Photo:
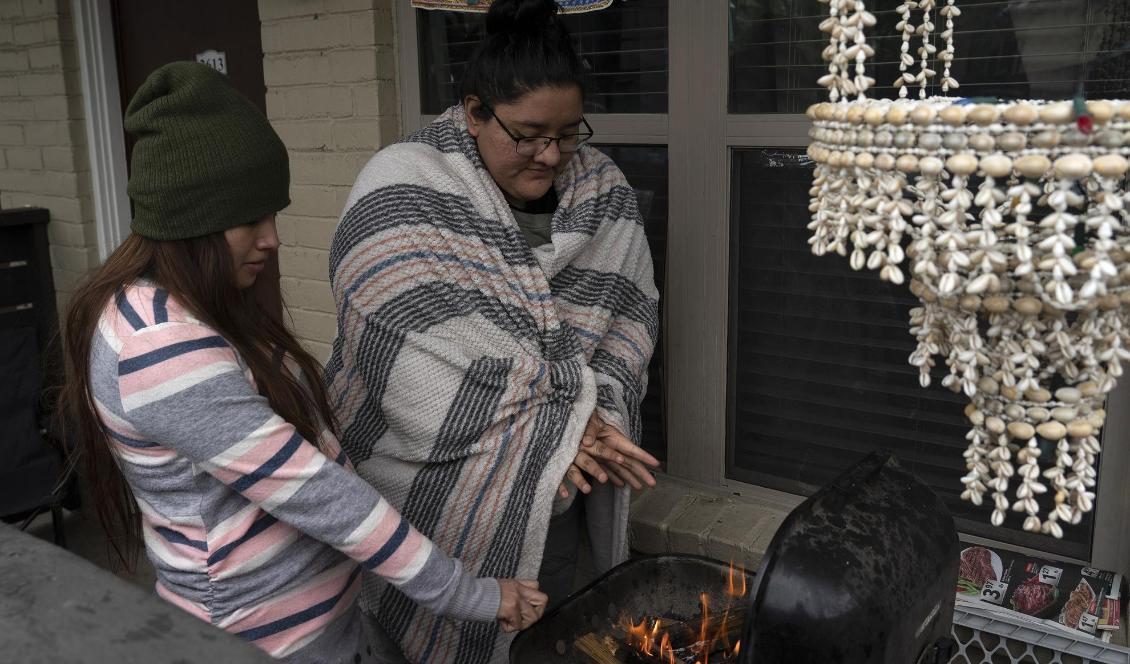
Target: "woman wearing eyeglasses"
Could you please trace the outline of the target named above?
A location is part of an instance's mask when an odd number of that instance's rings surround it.
[[[357,178],[331,248],[330,273],[338,311],[338,331],[326,376],[328,392],[342,427],[344,447],[360,474],[387,496],[421,531],[479,576],[538,577],[551,602],[571,593],[582,527],[587,529],[595,565],[600,572],[627,558],[628,487],[650,486],[657,461],[640,448],[640,407],[658,327],[658,298],[649,251],[634,191],[614,163],[587,143],[594,133],[583,117],[584,69],[552,0],[495,0],[486,16],[487,36],[467,63],[459,102],[422,130],[377,153]],[[374,642],[389,641],[410,662],[506,662],[509,640],[494,627],[446,620],[414,605],[393,587],[368,583],[362,604]]]

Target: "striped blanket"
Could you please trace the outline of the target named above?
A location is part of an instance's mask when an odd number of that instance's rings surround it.
[[[646,388],[646,370],[658,332],[657,299],[651,260],[634,192],[613,162],[594,148],[583,146],[553,183],[560,201],[552,220],[552,247],[530,249],[501,192],[485,168],[466,129],[463,109],[456,105],[419,132],[375,155],[357,178],[331,247],[330,276],[338,310],[338,332],[327,368],[327,385],[343,429],[343,446],[355,465],[413,524],[479,576],[536,578],[557,488],[576,453],[592,410],[638,443],[640,436],[640,404]],[[392,588],[366,584],[362,605],[415,662],[504,662],[509,641],[491,624],[461,624],[434,617]],[[603,557],[612,564],[626,557],[627,495],[619,492]]]

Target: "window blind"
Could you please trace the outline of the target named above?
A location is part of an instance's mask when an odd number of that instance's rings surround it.
[[[666,434],[664,396],[666,392],[666,378],[663,372],[663,327],[665,304],[666,263],[668,208],[668,152],[666,146],[616,145],[595,145],[618,165],[636,192],[654,267],[655,283],[660,295],[660,327],[659,338],[648,369],[648,386],[641,407],[643,434],[642,447],[660,459],[666,459]]]
[[[1060,99],[1073,97],[1081,85],[1089,98],[1125,98],[1130,92],[1130,4],[1123,0],[960,0],[962,15],[955,20],[956,57],[952,70],[962,87],[951,94],[962,96],[990,96],[1005,99],[1028,98]],[[730,16],[731,29],[729,108],[731,113],[803,113],[810,104],[826,100],[826,91],[815,83],[827,70],[820,53],[828,45],[828,36],[817,26],[827,15],[827,5],[813,0],[732,0]],[[878,84],[868,95],[893,99],[898,93],[892,85],[897,78],[901,33],[895,30],[899,0],[870,0],[866,5],[879,22],[868,34],[868,42],[877,53],[866,65]],[[917,52],[919,40],[911,39],[912,54]]]
[[[667,113],[667,0],[617,0],[608,9],[562,16],[573,37],[579,53],[588,67],[588,88],[584,111],[591,113]],[[425,114],[437,114],[458,101],[458,84],[465,64],[476,46],[485,37],[485,14],[416,10],[420,63],[421,108]]]

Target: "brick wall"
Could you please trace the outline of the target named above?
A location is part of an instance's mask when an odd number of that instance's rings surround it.
[[[37,206],[51,210],[49,231],[55,285],[60,308],[65,303],[78,278],[98,263],[78,58],[68,0],[0,0],[0,207]]]
[[[283,291],[298,337],[321,359],[327,359],[335,330],[335,309],[328,282],[328,247],[344,202],[358,172],[375,151],[398,136],[398,114],[391,0],[259,0],[268,116],[289,149],[292,176],[291,205],[279,218],[280,264]]]

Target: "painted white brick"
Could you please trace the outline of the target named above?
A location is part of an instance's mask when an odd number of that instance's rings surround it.
[[[0,71],[8,71],[12,72],[25,71],[29,68],[29,64],[26,51],[22,50],[17,50],[13,51],[0,51]]]
[[[283,276],[281,280],[282,293],[285,301],[289,307],[312,311],[333,314],[337,313],[329,282],[311,279],[305,279]]]
[[[14,76],[10,75],[0,77],[0,97],[4,97],[15,96],[19,94],[18,79]]]
[[[358,117],[399,115],[399,104],[395,82],[391,80],[379,80],[374,83],[354,86],[354,103],[355,113]]]
[[[69,301],[69,294],[73,292],[78,283],[84,278],[88,271],[87,269],[77,270],[65,269],[53,264],[53,279],[56,289],[56,296],[61,308]]]
[[[23,12],[25,17],[29,18],[38,17],[53,16],[69,9],[69,6],[62,6],[59,0],[23,0]]]
[[[374,37],[376,43],[391,46],[395,43],[394,32],[394,20],[391,10],[374,12]]]
[[[316,360],[324,365],[330,358],[332,348],[331,343],[325,343],[311,340],[300,337],[296,337],[307,352],[311,354]]]
[[[304,310],[291,307],[290,312],[293,328],[297,336],[303,339],[324,344],[331,344],[336,333],[336,314]]]
[[[25,140],[28,145],[55,146],[78,146],[85,145],[85,129],[82,121],[38,121],[24,123]]]
[[[64,65],[63,49],[62,44],[56,43],[43,46],[37,46],[28,50],[29,65],[33,69],[61,69]]]
[[[44,32],[42,23],[38,21],[18,24],[13,27],[13,42],[17,45],[22,45],[39,44],[45,42]]]
[[[332,123],[320,119],[312,120],[272,120],[272,125],[289,150],[323,150],[332,144]]]
[[[63,95],[67,93],[66,82],[62,72],[55,72],[51,73],[40,73],[26,74],[19,77],[19,88],[21,96]]]
[[[325,0],[325,5],[326,11],[336,13],[354,12],[358,11],[380,9],[386,10],[390,9],[389,0]]]
[[[308,184],[341,185],[351,186],[364,165],[370,157],[369,153],[347,152],[340,153],[322,152],[291,152],[291,174],[292,182],[299,185]]]
[[[327,280],[329,268],[329,251],[318,250],[301,247],[292,247],[282,246],[279,250],[280,273],[286,276],[300,278],[319,280]]]
[[[44,35],[46,43],[61,40],[73,42],[75,38],[73,27],[73,23],[69,15],[60,15],[57,19],[44,21]],[[73,65],[68,64],[68,67],[77,67],[77,52],[72,48],[69,53],[75,56]],[[68,57],[66,52],[64,58]]]
[[[325,250],[329,250],[333,237],[339,221],[336,217],[326,218],[301,217],[290,215],[281,215],[278,220],[278,231],[281,243],[291,246]]]
[[[43,166],[46,170],[57,171],[74,171],[79,172],[89,170],[89,160],[87,150],[67,146],[63,147],[42,147]]]
[[[338,87],[309,87],[287,88],[285,100],[287,118],[296,119],[319,117],[347,117],[353,114],[353,102],[350,88],[344,86]]]
[[[295,51],[328,49],[351,44],[350,16],[328,14],[263,24],[262,29],[263,48],[265,53],[275,53],[287,51]]]
[[[355,120],[343,120],[335,122],[332,129],[333,147],[338,150],[360,150],[374,152],[396,138],[398,133],[398,124],[395,117],[374,117]]]
[[[50,249],[52,260],[52,265],[68,271],[81,273],[98,264],[97,253],[93,247],[72,247],[60,245],[53,245]]]
[[[0,120],[5,121],[24,121],[36,119],[36,107],[33,101],[18,97],[6,99],[0,102]]]
[[[279,89],[268,89],[265,99],[266,103],[266,114],[269,119],[274,120],[286,117],[285,96],[285,88]]]
[[[25,140],[24,128],[16,124],[0,124],[0,146],[25,145]]]
[[[305,54],[296,56],[268,55],[264,57],[264,77],[267,87],[313,84],[322,83],[330,80],[331,74],[329,60],[323,56],[316,54]]]
[[[258,5],[260,19],[263,23],[274,19],[304,16],[309,16],[326,12],[323,0],[259,0]]]
[[[377,77],[377,63],[376,54],[373,49],[337,50],[329,54],[334,82],[347,82],[374,81]]]
[[[65,96],[60,95],[35,98],[34,102],[35,118],[41,120],[58,120],[77,119],[83,117],[82,98],[78,95]]]
[[[349,26],[350,43],[355,46],[367,46],[371,47],[377,43],[375,37],[376,33],[374,19],[375,13],[371,11],[363,11],[348,16]]]
[[[337,217],[341,209],[338,203],[339,195],[335,187],[319,186],[304,186],[292,184],[290,192],[291,204],[285,211],[286,214],[291,215],[310,217]]]
[[[72,223],[53,219],[48,225],[48,237],[51,244],[75,247],[82,247],[93,246],[96,241],[95,225],[91,223]]]
[[[30,206],[41,207],[49,210],[52,221],[56,221],[79,224],[88,222],[93,216],[89,198],[85,196],[81,197],[71,197],[49,196],[37,193],[24,191],[6,191],[0,201],[3,207],[13,207]],[[93,224],[89,225],[93,234]]]
[[[43,155],[41,149],[37,148],[10,148],[4,151],[8,168],[22,170],[39,170],[43,168]]]

